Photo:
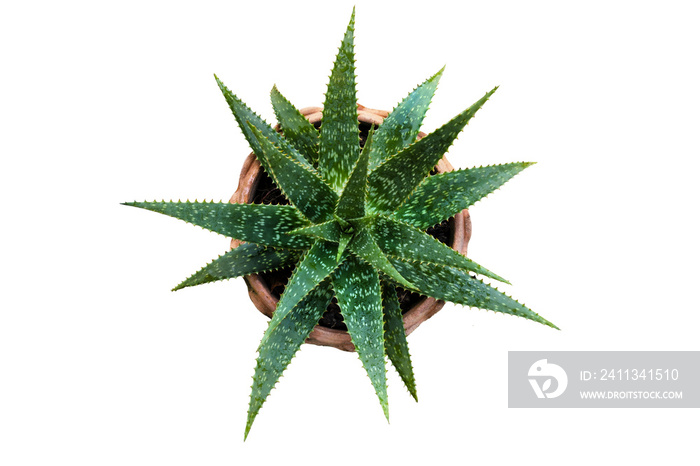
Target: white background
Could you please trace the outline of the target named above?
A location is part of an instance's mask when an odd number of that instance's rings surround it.
[[[311,464],[591,464],[697,464],[697,409],[519,410],[507,409],[507,350],[698,350],[698,189],[700,105],[696,2],[383,2],[357,0],[356,47],[359,101],[369,107],[390,109],[420,82],[448,64],[423,128],[431,132],[498,84],[500,88],[450,150],[449,159],[458,167],[526,160],[539,162],[471,210],[474,226],[469,256],[512,281],[506,291],[561,327],[561,332],[518,318],[449,305],[409,337],[421,402],[413,403],[393,369],[389,371],[391,424],[387,424],[357,355],[305,344],[264,406],[246,443],[242,439],[256,348],[267,320],[252,307],[241,279],[170,293],[170,288],[227,249],[228,239],[163,216],[119,205],[123,201],[163,199],[228,199],[236,187],[239,169],[249,149],[213,79],[213,73],[270,122],[274,120],[267,94],[274,83],[297,106],[321,105],[329,72],[354,2],[67,2],[4,2],[0,10],[0,127],[2,208],[0,350],[0,465]]]

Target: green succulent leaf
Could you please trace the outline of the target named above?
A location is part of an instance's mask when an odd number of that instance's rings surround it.
[[[521,317],[558,329],[556,326],[536,313],[505,294],[477,279],[470,276],[468,272],[457,268],[426,262],[412,262],[390,258],[392,263],[401,275],[405,277],[419,289],[421,294],[463,305],[485,309]]]
[[[376,269],[387,275],[402,286],[411,289],[416,288],[398,273],[387,257],[384,252],[380,249],[368,228],[364,226],[360,226],[359,230],[355,234],[353,240],[350,245],[351,250],[366,262],[371,265]]]
[[[289,155],[301,163],[311,168],[310,163],[284,138],[271,126],[255,113],[244,103],[239,98],[229,91],[215,74],[215,78],[218,85],[231,109],[238,124],[250,146],[263,167],[267,171],[269,167],[261,156],[262,155],[260,146],[258,142],[250,128],[249,124],[253,126],[267,138],[287,152]]]
[[[254,273],[265,272],[292,265],[296,262],[300,255],[300,251],[271,248],[249,243],[244,243],[222,255],[176,286],[173,291],[188,287],[221,280],[225,280]]]
[[[505,164],[473,168],[438,174],[426,178],[409,198],[394,214],[397,219],[407,222],[423,230],[438,224],[467,208],[500,187],[518,173],[534,163],[530,162],[518,162]]]
[[[299,163],[284,150],[275,145],[254,127],[250,123],[250,128],[260,145],[263,158],[267,161],[268,171],[278,187],[295,207],[306,217],[314,223],[324,222],[332,218],[338,201],[338,196],[321,178],[314,169]]]
[[[359,218],[365,216],[365,206],[369,152],[368,147],[372,146],[373,131],[371,129],[366,143],[342,191],[336,211],[336,215],[342,218],[347,219]]]
[[[369,265],[350,254],[333,275],[333,285],[340,308],[356,351],[368,375],[378,397],[387,420],[389,420],[386,375],[385,354],[383,332],[383,319],[380,284],[377,272]]]
[[[322,125],[320,131],[319,162],[319,170],[324,178],[338,194],[345,184],[359,155],[359,137],[355,77],[354,36],[355,14],[354,10],[336,58],[329,82],[324,105]]]
[[[291,104],[278,90],[276,86],[271,90],[271,100],[275,114],[286,139],[289,141],[310,164],[314,165],[318,162],[319,140],[319,132],[298,109]]]
[[[353,235],[344,233],[345,234],[341,234],[339,241],[337,255],[336,255],[338,263],[339,262],[340,262],[342,256],[353,237]]]
[[[307,237],[287,235],[294,230],[310,224],[293,206],[280,205],[236,204],[220,202],[175,202],[129,202],[123,204],[156,212],[176,218],[226,236],[247,242],[274,247],[297,249],[305,249],[313,244],[313,240]]]
[[[444,70],[444,66],[440,71],[424,82],[408,95],[385,119],[377,131],[376,138],[376,144],[372,148],[370,156],[369,168],[372,170],[389,158],[411,144],[415,142],[424,118]]]
[[[408,224],[391,218],[379,215],[362,220],[367,226],[381,251],[386,255],[404,260],[427,262],[449,266],[480,274],[503,282],[508,283],[505,279],[495,274],[424,232]]]
[[[325,240],[333,242],[339,242],[342,233],[336,220],[332,220],[330,221],[305,227],[294,230],[288,233],[294,235],[302,235],[310,237],[325,239]]]
[[[339,266],[336,257],[338,245],[324,240],[317,240],[301,259],[289,280],[273,314],[270,324],[262,339],[264,345],[280,323],[308,293],[331,274]]]
[[[393,212],[402,204],[437,164],[462,130],[474,115],[497,89],[496,87],[473,105],[447,123],[430,134],[391,157],[371,172],[368,181],[368,204],[374,211],[383,212]]]
[[[337,215],[334,215],[334,217],[339,226],[341,230],[341,231],[350,232],[354,228],[352,224],[348,221],[342,218]]]
[[[246,438],[259,411],[267,397],[294,356],[318,322],[333,296],[330,280],[326,279],[307,294],[295,307],[275,328],[270,334],[268,339],[262,343],[258,349],[258,355],[254,376],[245,431]]]
[[[401,311],[395,287],[390,283],[382,280],[382,298],[384,317],[384,333],[386,353],[400,376],[409,392],[417,402],[418,401],[415,380],[408,347],[406,334]]]

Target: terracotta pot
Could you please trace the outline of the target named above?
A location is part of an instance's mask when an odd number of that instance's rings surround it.
[[[260,164],[252,152],[244,162],[240,175],[238,188],[230,200],[231,203],[250,203],[254,196],[262,170]],[[270,318],[276,307],[278,300],[270,291],[270,286],[257,274],[252,274],[244,277],[248,287],[250,298],[259,311]],[[420,324],[431,317],[443,307],[446,302],[432,298],[424,298],[402,315],[407,335],[417,328]],[[317,325],[310,335],[306,342],[317,345],[330,346],[346,351],[354,352],[354,346],[351,341],[349,334],[345,331],[327,328]],[[466,256],[468,242],[471,236],[471,222],[468,210],[464,210],[453,218],[451,231],[453,248]],[[358,105],[358,120],[363,123],[380,125],[389,112],[371,109]],[[312,124],[321,122],[322,112],[322,107],[310,107],[300,110]],[[452,171],[454,169],[445,157],[437,165],[438,172]],[[231,245],[232,249],[240,245],[240,241],[232,240]],[[419,138],[425,137],[425,133],[420,132]]]

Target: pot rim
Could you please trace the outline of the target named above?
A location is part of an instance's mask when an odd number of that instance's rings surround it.
[[[238,187],[229,202],[234,203],[250,203],[257,187],[259,176],[262,170],[259,162],[253,153],[250,153],[244,162],[241,171]],[[243,276],[248,287],[250,299],[260,312],[271,318],[278,301],[272,294],[267,283],[257,273]],[[427,320],[443,308],[445,301],[429,297],[425,297],[402,315],[406,336],[411,333],[422,323]],[[347,331],[327,328],[317,324],[305,342],[317,345],[335,347],[344,351],[353,352],[355,348]],[[469,212],[465,209],[454,216],[451,232],[452,248],[465,256],[472,230]],[[368,108],[358,104],[358,122],[380,125],[389,113],[385,111]],[[313,124],[320,122],[322,115],[322,107],[306,107],[299,111]],[[437,164],[438,173],[453,171],[454,168],[444,156]],[[241,241],[233,239],[231,243],[231,249],[239,246]],[[426,133],[420,132],[418,138],[426,137]]]

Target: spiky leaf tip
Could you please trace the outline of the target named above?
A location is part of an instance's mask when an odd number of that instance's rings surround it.
[[[244,435],[245,440],[258,413],[270,392],[294,356],[318,322],[333,296],[330,280],[326,279],[313,289],[309,291],[287,316],[271,331],[267,340],[261,344],[258,350],[259,355],[257,359]]]
[[[353,255],[349,255],[333,275],[333,284],[340,309],[357,353],[368,375],[377,395],[386,418],[389,420],[384,341],[383,334],[383,319],[379,278],[377,272],[369,265],[358,259]]]
[[[517,301],[485,283],[481,280],[471,277],[468,272],[452,267],[424,262],[414,262],[390,258],[392,263],[398,271],[419,289],[421,294],[462,305],[518,316],[558,329],[555,325]]]
[[[283,205],[237,204],[218,202],[176,201],[178,202],[129,202],[123,204],[156,212],[182,220],[222,235],[244,241],[267,246],[296,249],[306,249],[314,243],[310,238],[301,236],[293,236],[286,234],[296,229],[310,225],[308,221],[293,206]]]
[[[301,253],[297,251],[266,247],[250,243],[244,243],[220,256],[195,273],[175,287],[172,291],[207,283],[234,278],[254,273],[266,272],[295,264]]]
[[[318,159],[319,143],[319,133],[316,129],[300,111],[280,93],[275,85],[271,92],[271,99],[274,111],[285,138],[304,156],[307,161],[313,165],[317,163]]]
[[[215,79],[231,110],[239,127],[243,133],[251,148],[263,167],[268,170],[265,159],[261,157],[261,149],[258,142],[250,128],[249,123],[275,144],[281,147],[292,157],[301,163],[311,167],[310,163],[284,138],[270,125],[266,122],[256,113],[251,110],[243,101],[230,91],[216,75],[214,75]]]
[[[403,381],[407,389],[413,398],[418,401],[417,393],[414,374],[409,352],[405,329],[396,289],[393,285],[385,281],[382,281],[382,301],[384,316],[384,336],[386,353]]]
[[[391,157],[372,171],[368,180],[368,204],[373,211],[390,213],[396,210],[410,195],[426,177],[444,155],[462,130],[474,115],[498,88],[494,88],[474,104],[455,117],[447,123],[430,134]]]
[[[422,230],[434,226],[468,208],[499,188],[517,174],[526,168],[534,164],[534,162],[518,162],[505,164],[471,168],[433,175],[425,179],[416,190],[398,209],[394,214],[395,218],[409,223]]]
[[[324,104],[322,125],[320,131],[319,160],[319,170],[324,178],[336,192],[340,192],[359,156],[359,136],[355,76],[354,36],[355,12],[354,8],[351,18],[337,55],[329,81]]]
[[[437,73],[415,88],[384,120],[377,130],[376,143],[372,149],[370,155],[369,167],[371,171],[388,158],[416,141],[422,123],[445,67],[437,72]]]

